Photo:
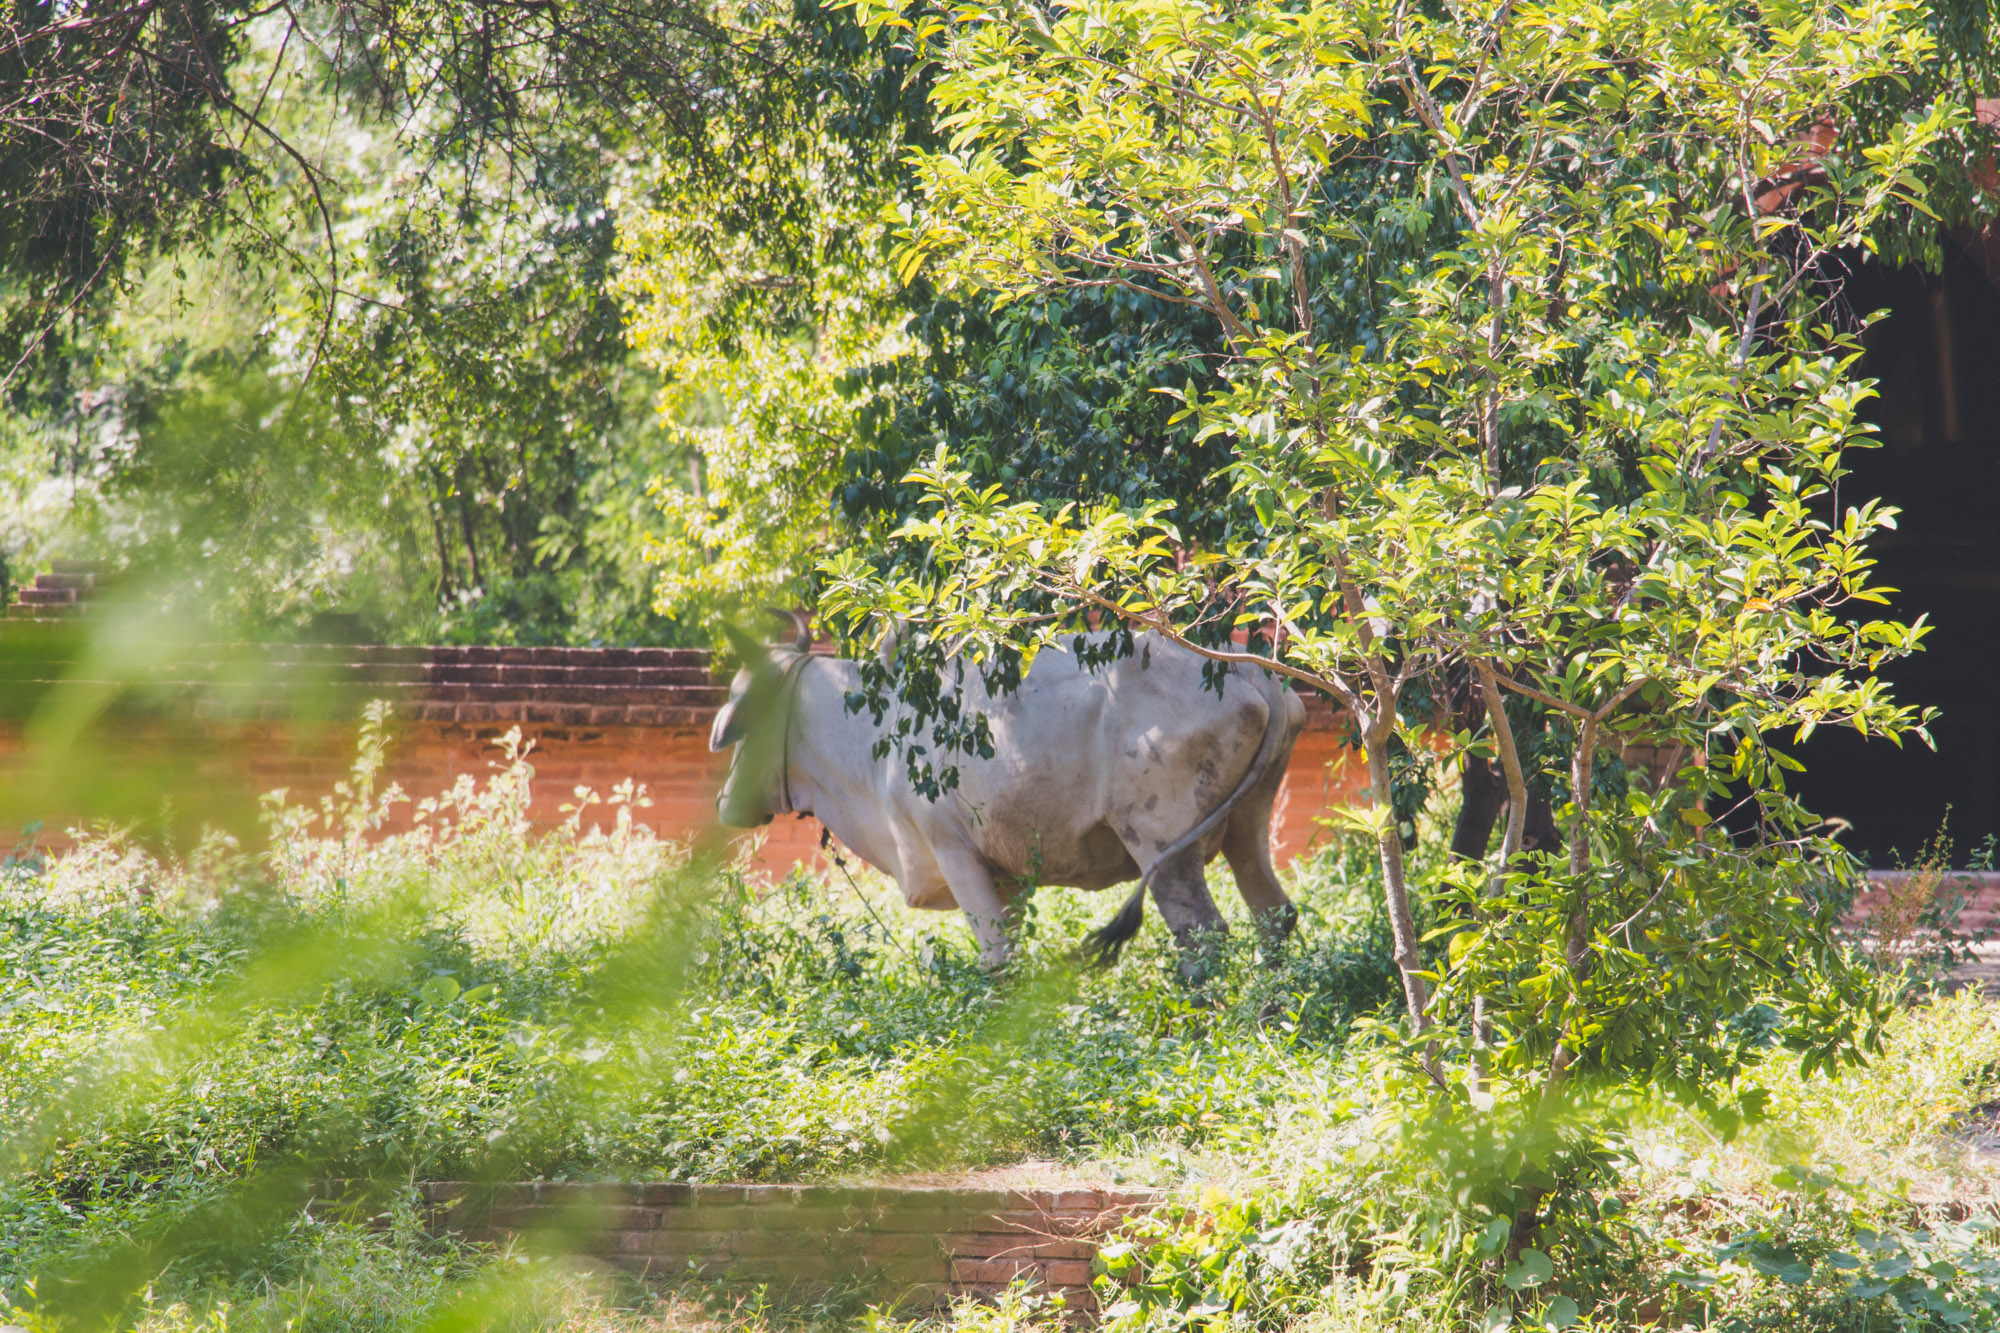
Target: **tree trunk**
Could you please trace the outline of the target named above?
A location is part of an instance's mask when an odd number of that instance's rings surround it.
[[[484,591],[485,585],[471,512],[465,493],[461,488],[457,497],[457,508],[462,533],[467,553],[472,587]]]
[[[1418,1033],[1429,1026],[1427,988],[1420,974],[1417,934],[1407,892],[1401,838],[1395,824],[1387,745],[1391,730],[1389,726],[1371,727],[1365,739],[1373,805],[1378,816],[1385,818],[1377,838],[1394,946],[1394,958],[1401,977],[1407,1008]]]
[[[1575,815],[1570,837],[1569,871],[1576,878],[1576,897],[1569,921],[1565,950],[1566,961],[1580,980],[1590,971],[1590,925],[1591,895],[1587,876],[1591,859],[1588,830],[1591,786],[1599,723],[1595,716],[1582,721],[1578,744],[1572,758],[1572,784]],[[1565,1044],[1558,1045],[1551,1063],[1548,1087],[1551,1093],[1560,1085],[1577,1054]]]
[[[1493,831],[1502,814],[1511,812],[1503,775],[1493,761],[1468,756],[1461,779],[1462,804],[1454,828],[1450,851],[1457,859],[1476,860],[1484,858],[1491,846]],[[1549,799],[1531,789],[1527,798],[1521,849],[1529,852],[1557,850],[1566,843],[1557,826]]]
[[[1482,660],[1471,663],[1480,685],[1480,697],[1496,747],[1498,772],[1490,761],[1479,760],[1489,781],[1504,798],[1508,819],[1497,870],[1485,889],[1488,897],[1496,896],[1504,889],[1504,878],[1523,849],[1531,803],[1517,743],[1498,682],[1497,672],[1491,663]],[[1473,1003],[1473,1053],[1470,1072],[1472,1092],[1483,1092],[1485,1080],[1485,1051],[1491,1036],[1486,1013],[1486,996],[1475,995]],[[1480,834],[1479,855],[1483,860],[1492,817],[1487,815],[1487,829]]]
[[[428,506],[439,568],[439,598],[440,604],[450,600],[455,590],[456,580],[451,557],[450,549],[440,508],[442,499]],[[444,494],[441,478],[438,487],[438,495]]]
[[[1455,824],[1449,851],[1455,859],[1473,861],[1483,860],[1490,845],[1493,828],[1508,799],[1503,777],[1494,761],[1468,754],[1463,763],[1461,777],[1461,806]]]
[[[1563,844],[1553,813],[1553,808],[1547,797],[1531,791],[1526,804],[1526,816],[1522,847],[1526,851],[1552,851]]]
[[[1577,747],[1572,758],[1572,789],[1575,817],[1570,836],[1569,867],[1572,875],[1581,875],[1589,868],[1590,856],[1588,837],[1588,823],[1595,752],[1598,733],[1598,719],[1594,716],[1582,721]]]
[[[1592,716],[1581,720],[1578,742],[1570,763],[1575,815],[1569,838],[1569,871],[1578,878],[1576,899],[1567,928],[1565,959],[1579,979],[1587,976],[1591,968],[1590,945],[1590,893],[1586,876],[1591,862],[1588,827],[1592,778],[1600,724],[1600,717]],[[1509,1244],[1509,1257],[1517,1257],[1539,1226],[1539,1211],[1546,1197],[1543,1191],[1533,1190],[1514,1217]],[[1541,1099],[1545,1108],[1551,1105],[1560,1093],[1578,1053],[1565,1043],[1558,1042],[1542,1087]]]

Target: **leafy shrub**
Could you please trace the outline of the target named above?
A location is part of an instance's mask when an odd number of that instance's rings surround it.
[[[1857,1185],[1814,1186],[1813,1160],[1853,1163],[1844,1181],[1950,1169],[1948,1136],[1994,1089],[2000,1026],[1970,993],[1895,1015],[1879,1062],[1828,1080],[1778,1060],[1746,1065],[1729,1108],[1578,1095],[1549,1117],[1503,1115],[1468,1100],[1442,1116],[1377,1013],[1396,993],[1367,847],[1336,844],[1295,871],[1301,934],[1271,961],[1238,929],[1202,990],[1182,988],[1166,932],[1150,929],[1116,970],[1081,969],[1071,952],[1107,905],[1084,893],[1036,890],[1017,913],[1017,965],[988,975],[955,915],[909,913],[879,881],[761,885],[653,839],[632,817],[645,794],[581,795],[570,825],[544,837],[527,826],[528,755],[503,751],[492,777],[416,804],[408,832],[388,832],[405,797],[378,787],[381,735],[372,732],[346,789],[312,810],[273,801],[271,847],[254,855],[219,840],[171,862],[107,833],[50,862],[18,861],[0,878],[0,1294],[29,1326],[108,1318],[155,1329],[388,1327],[447,1320],[624,1324],[655,1315],[562,1275],[423,1237],[395,1184],[417,1176],[807,1179],[1055,1157],[1118,1177],[1210,1182],[1175,1218],[1142,1226],[1105,1254],[1105,1305],[1121,1331],[1236,1326],[1316,1330],[1563,1324],[1626,1328],[1669,1317],[1739,1328],[1961,1327],[1987,1320],[1989,1236]],[[1022,1294],[930,1320],[948,1333],[1053,1330],[1065,1312]],[[1505,1197],[1542,1162],[1560,1208],[1531,1244],[1512,1233]],[[308,1215],[303,1201],[328,1176],[374,1181],[376,1221]],[[1707,1137],[1734,1183],[1652,1170],[1649,1152]],[[712,1318],[762,1327],[778,1314],[730,1307]],[[1564,1115],[1589,1130],[1595,1155],[1578,1158]],[[1745,1019],[1748,1056],[1774,1051]]]
[[[527,825],[530,760],[512,745],[489,778],[416,803],[378,784],[384,739],[377,719],[350,780],[314,809],[271,800],[269,849],[252,854],[220,840],[172,862],[105,832],[46,864],[17,863],[0,884],[0,1259],[0,1293],[19,1294],[60,1259],[96,1274],[150,1262],[152,1234],[173,1235],[260,1197],[301,1200],[312,1179],[664,1176],[699,1179],[804,1179],[913,1166],[953,1169],[1036,1156],[1146,1159],[1171,1177],[1193,1153],[1239,1155],[1315,1122],[1351,1024],[1391,995],[1385,931],[1334,855],[1299,885],[1305,926],[1295,947],[1267,968],[1240,929],[1225,966],[1201,995],[1181,989],[1164,931],[1149,932],[1118,970],[1083,969],[1071,952],[1103,906],[1081,894],[1040,890],[1022,913],[1020,963],[1003,978],[984,973],[956,916],[911,914],[877,882],[833,887],[800,875],[766,890],[732,867],[698,864],[630,818],[645,793],[627,788],[601,804],[585,792],[568,826],[543,836]],[[608,826],[586,826],[583,811],[609,807]]]
[[[1977,882],[1964,871],[1992,870],[1994,846],[1990,836],[1974,851],[1966,865],[1957,867],[1948,827],[1941,827],[1907,863],[1898,858],[1900,874],[1871,883],[1863,939],[1866,956],[1883,970],[1903,974],[1913,986],[1935,985],[1953,969],[1976,959],[1976,946],[1990,937],[1990,929],[1964,930],[1960,917],[1977,892]]]

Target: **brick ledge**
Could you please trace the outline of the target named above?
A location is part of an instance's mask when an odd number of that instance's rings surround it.
[[[82,664],[81,644],[60,625],[31,627],[28,651],[0,655],[0,711],[10,710],[9,695],[25,700],[68,683],[139,687],[150,710],[213,720],[281,721],[294,716],[355,716],[368,701],[385,698],[403,721],[491,726],[530,725],[706,729],[728,693],[713,652],[706,649],[368,645],[205,645],[182,657],[153,667],[141,681],[103,681],[76,672]],[[1333,731],[1340,722],[1325,700],[1309,697],[1307,731]],[[9,622],[0,632],[1,639],[29,622]]]
[[[868,1286],[911,1304],[935,1304],[965,1295],[992,1296],[1019,1279],[1062,1296],[1071,1311],[1095,1310],[1091,1265],[1101,1243],[1129,1219],[1167,1207],[1168,1195],[1150,1189],[759,1185],[681,1183],[520,1183],[495,1186],[443,1181],[418,1186],[432,1225],[479,1241],[517,1243],[532,1251],[560,1253],[655,1281],[694,1277],[767,1283],[801,1289]]]

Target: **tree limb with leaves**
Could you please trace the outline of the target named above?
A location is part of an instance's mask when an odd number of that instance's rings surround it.
[[[854,554],[829,564],[827,607],[859,633],[893,619],[989,667],[1055,647],[1092,620],[1152,629],[1232,669],[1265,669],[1335,699],[1352,717],[1368,759],[1372,809],[1355,815],[1377,842],[1416,1067],[1450,1096],[1546,1102],[1577,1075],[1654,1081],[1700,1101],[1725,1088],[1748,1055],[1721,1019],[1760,997],[1789,997],[1784,1036],[1813,1066],[1851,1057],[1869,1038],[1868,1007],[1823,1007],[1813,986],[1860,995],[1823,906],[1852,867],[1785,790],[1783,739],[1835,724],[1894,741],[1922,732],[1923,714],[1891,700],[1876,671],[1920,646],[1925,627],[1861,614],[1880,601],[1866,548],[1894,511],[1840,495],[1844,451],[1867,444],[1854,368],[1863,313],[1844,309],[1834,262],[1930,226],[1926,201],[1969,133],[1965,106],[1934,95],[1937,53],[1920,9],[1901,3],[1543,5],[1476,9],[1084,0],[1052,11],[1006,4],[919,11],[885,0],[856,7],[936,63],[945,147],[917,161],[925,201],[903,229],[903,270],[1004,302],[1112,286],[1199,308],[1221,329],[1222,386],[1181,396],[1202,437],[1231,443],[1230,483],[1256,517],[1219,541],[1189,543],[1154,503],[1017,503],[943,454],[913,477],[932,503],[902,534],[929,561],[891,576]],[[1412,687],[1459,670],[1479,682],[1485,726],[1454,745],[1501,757],[1511,811],[1497,859],[1427,872],[1450,947],[1427,956],[1392,810],[1390,746],[1426,744],[1401,706]],[[1502,695],[1535,699],[1563,737],[1563,856],[1521,854],[1528,778]],[[1669,784],[1629,780],[1618,754],[1639,741],[1680,757]],[[1366,287],[1371,339],[1349,341],[1336,282]],[[1358,172],[1390,181],[1363,210],[1337,187]]]

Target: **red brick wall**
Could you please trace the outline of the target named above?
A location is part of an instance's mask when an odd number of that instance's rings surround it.
[[[579,785],[605,796],[627,778],[645,786],[653,804],[637,816],[665,838],[713,835],[713,796],[728,758],[707,751],[709,723],[726,694],[707,653],[698,650],[462,647],[235,648],[182,656],[150,669],[142,683],[149,703],[107,725],[96,755],[115,745],[118,769],[154,780],[135,783],[134,805],[110,812],[130,818],[168,794],[182,813],[230,824],[229,813],[248,813],[257,794],[283,787],[294,802],[312,802],[348,774],[361,706],[371,698],[393,705],[393,738],[383,779],[418,797],[437,793],[465,774],[483,779],[498,757],[497,739],[518,728],[535,770],[531,817],[551,825],[562,821]],[[1281,864],[1309,848],[1319,830],[1314,820],[1331,804],[1357,799],[1366,771],[1349,756],[1333,713],[1313,706],[1274,813],[1274,839]],[[24,738],[28,707],[0,708],[0,853],[16,827],[41,820],[47,845],[65,825],[105,810],[95,802],[102,773],[66,785],[28,770]],[[35,654],[0,654],[0,702],[25,700],[55,681],[89,676],[79,639],[60,637],[67,629],[12,624],[0,628],[0,648],[30,632],[48,635]],[[758,864],[774,874],[817,857],[821,831],[816,821],[783,817],[764,829]]]
[[[72,748],[69,767],[38,765],[25,737],[36,705],[57,680],[88,690],[90,671],[70,625],[0,622],[0,858],[7,854],[24,824],[40,823],[36,846],[61,847],[64,827],[91,817],[144,821],[168,797],[183,821],[252,828],[259,794],[283,787],[295,803],[312,803],[350,773],[361,705],[376,698],[393,705],[392,742],[383,779],[420,798],[449,788],[462,774],[483,780],[499,758],[497,739],[518,728],[535,770],[530,817],[552,826],[565,820],[579,785],[604,797],[628,778],[644,786],[653,803],[637,816],[665,838],[716,836],[712,798],[728,758],[706,749],[710,720],[727,692],[700,650],[448,647],[233,649],[179,655],[144,672],[139,705],[116,711]],[[1332,806],[1365,801],[1365,769],[1337,715],[1320,701],[1309,701],[1307,727],[1296,747],[1274,812],[1273,842],[1281,866],[1309,849],[1320,833],[1318,819]],[[763,829],[756,865],[773,875],[818,860],[821,830],[816,821],[784,817]],[[1985,929],[2000,921],[2000,875],[1967,876],[1970,897],[1960,928]],[[1657,766],[1656,757],[1636,746],[1627,759]],[[1863,897],[1855,919],[1865,923],[1871,903]]]

